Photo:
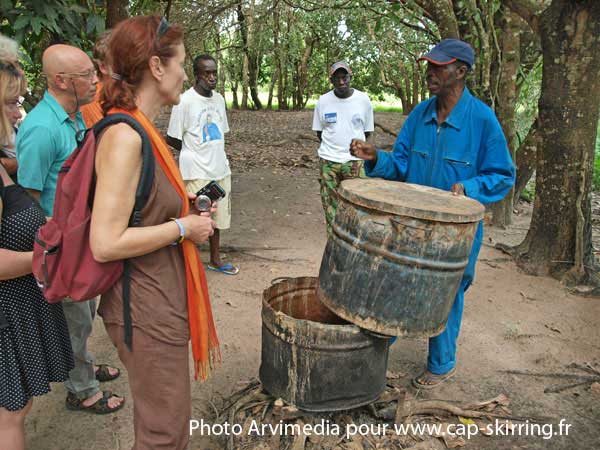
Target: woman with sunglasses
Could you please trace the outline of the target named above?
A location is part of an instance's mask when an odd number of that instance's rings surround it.
[[[0,164],[0,447],[4,450],[23,450],[25,445],[24,420],[32,405],[32,398],[50,392],[50,382],[61,382],[66,380],[73,365],[73,360],[70,341],[62,306],[58,304],[51,305],[46,302],[31,274],[33,244],[36,231],[45,221],[45,216],[37,203],[18,185],[14,184],[4,167]],[[18,100],[25,90],[26,82],[21,67],[14,60],[0,60],[0,143],[10,142],[14,123],[21,116],[17,111]]]
[[[162,107],[178,104],[186,75],[184,69],[185,54],[182,29],[154,16],[141,16],[124,20],[113,29],[109,43],[108,57],[111,62],[111,76],[103,87],[101,103],[106,116],[117,112],[131,115],[144,129],[150,140],[155,160],[155,177],[149,198],[142,212],[141,227],[128,226],[142,165],[141,138],[130,126],[122,123],[108,128],[101,137],[97,148],[96,163],[97,182],[91,221],[90,242],[95,258],[103,262],[127,258],[130,269],[130,314],[124,306],[121,279],[102,297],[98,311],[127,371],[134,409],[135,450],[182,450],[188,447],[191,411],[188,342],[192,343],[195,376],[206,380],[213,365],[220,357],[205,277],[196,245],[207,240],[215,228],[209,213],[191,213],[190,201],[175,161],[161,134],[153,124]]]

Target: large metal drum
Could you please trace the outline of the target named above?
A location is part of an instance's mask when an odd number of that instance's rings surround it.
[[[263,296],[261,365],[259,375],[263,387],[269,392],[304,410],[315,411],[329,411],[353,408],[373,402],[385,388],[389,340],[376,337],[341,319],[321,304],[316,297],[317,279],[313,277],[287,279],[266,289]]]
[[[338,208],[320,267],[318,297],[323,303],[340,317],[363,328],[386,335],[422,337],[431,336],[442,333],[468,260],[478,223],[483,218],[484,208],[478,201],[425,186],[374,179],[354,179],[342,182],[339,191]]]

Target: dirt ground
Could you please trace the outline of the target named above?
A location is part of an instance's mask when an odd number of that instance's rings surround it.
[[[420,397],[466,402],[482,401],[504,393],[510,398],[512,413],[522,416],[551,416],[556,424],[562,419],[572,425],[567,436],[554,436],[550,439],[534,436],[476,436],[465,443],[467,449],[600,449],[600,393],[587,386],[571,388],[556,394],[544,393],[545,387],[570,380],[508,374],[506,370],[522,370],[540,373],[579,373],[569,364],[589,362],[600,368],[600,299],[573,296],[555,280],[529,276],[519,271],[508,257],[493,247],[496,242],[517,243],[525,236],[531,208],[526,205],[510,230],[488,228],[479,260],[475,283],[467,294],[462,329],[459,341],[457,376],[432,393],[419,393]],[[206,383],[193,382],[193,419],[214,420],[214,406],[218,408],[225,398],[259,374],[261,337],[261,294],[275,277],[317,276],[326,240],[324,221],[318,188],[318,174],[315,154],[317,143],[310,130],[311,112],[231,112],[227,149],[233,169],[233,222],[231,230],[221,234],[226,260],[240,266],[240,274],[234,277],[207,272],[213,308],[222,348],[223,364]],[[36,399],[27,423],[28,448],[34,450],[98,450],[129,449],[133,443],[132,404],[129,398],[124,410],[114,415],[101,416],[67,411],[64,406],[65,388],[57,384],[49,395]],[[427,351],[427,340],[400,339],[390,350],[389,369],[402,375],[402,383],[413,393],[409,379],[424,367]],[[101,320],[97,320],[90,343],[91,350],[99,362],[121,365],[105,333]],[[190,448],[194,450],[224,449],[224,439],[195,433]],[[393,130],[399,129],[401,118],[393,113],[376,113],[376,121]],[[123,376],[105,387],[128,397],[127,377]],[[375,137],[380,146],[390,146],[394,138],[378,128]]]

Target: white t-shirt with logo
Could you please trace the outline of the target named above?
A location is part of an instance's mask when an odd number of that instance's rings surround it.
[[[231,174],[228,160],[225,153],[224,134],[229,132],[224,97],[214,90],[212,97],[205,97],[201,95],[192,87],[182,94],[180,103],[174,106],[171,113],[167,134],[172,137],[182,141],[182,148],[179,158],[179,167],[184,180],[219,180]]]
[[[319,157],[329,161],[343,163],[357,159],[350,154],[349,147],[352,139],[358,139],[365,140],[365,132],[372,132],[374,128],[373,109],[369,97],[355,88],[353,93],[350,97],[342,99],[337,97],[332,90],[320,97],[314,111],[312,130],[321,132],[321,144],[318,151]]]

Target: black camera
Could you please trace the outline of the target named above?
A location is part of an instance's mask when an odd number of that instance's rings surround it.
[[[227,196],[225,191],[216,181],[212,181],[205,186],[196,193],[196,198],[194,201],[195,208],[202,212],[210,211],[212,204]]]

